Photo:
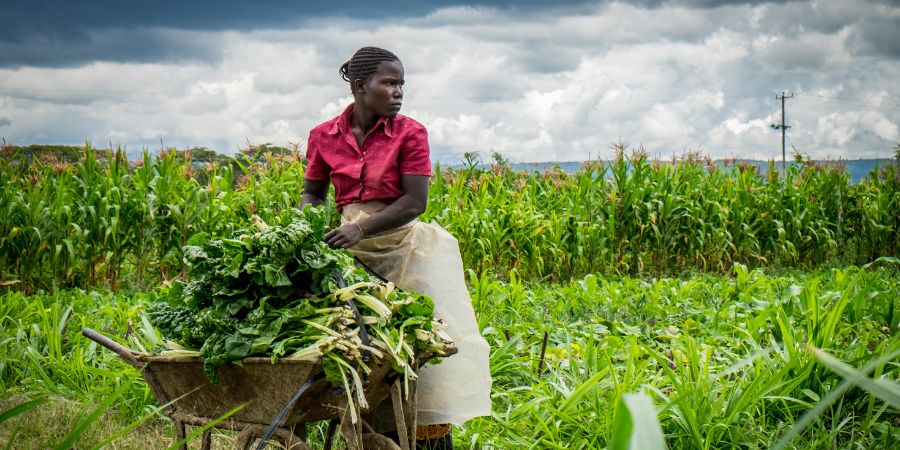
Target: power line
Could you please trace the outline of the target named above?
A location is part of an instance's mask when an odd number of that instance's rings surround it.
[[[132,98],[121,102],[134,103],[144,103],[157,104],[163,102],[180,101],[186,96],[216,94],[205,92],[161,91],[69,88],[0,87],[0,96],[24,100],[54,102],[58,99],[27,96],[21,94],[58,93],[103,96],[119,95],[133,97],[157,97],[161,96],[180,97],[172,99],[150,99],[149,101]],[[437,96],[417,95],[407,93],[407,97],[411,100],[472,101],[490,102],[518,100],[519,98],[473,96]],[[900,110],[900,105],[886,104],[877,105],[845,98],[806,93],[796,94],[796,98],[811,98],[826,101],[844,103],[876,109],[885,109]],[[692,95],[666,96],[651,96],[626,96],[621,99],[603,99],[608,103],[642,103],[667,102],[691,99]],[[721,95],[721,99],[736,99],[769,97],[770,93],[766,92],[737,92]],[[303,99],[335,99],[335,95],[288,95],[292,100]],[[267,93],[253,93],[241,94],[229,93],[228,98],[257,98]],[[77,103],[85,101],[91,101],[91,99],[78,99]],[[103,99],[111,102],[116,99]],[[243,103],[232,100],[231,103]]]
[[[873,105],[865,102],[855,101],[840,97],[831,97],[814,94],[803,94],[798,96],[798,98],[807,98],[812,97],[819,100],[823,100],[829,102],[842,103],[874,109],[887,109],[900,111],[900,105],[883,104],[879,105]]]
[[[114,103],[129,105],[151,105],[168,106],[174,104],[200,106],[208,106],[212,108],[221,108],[224,100],[229,105],[260,105],[260,96],[271,95],[266,93],[230,94],[226,95],[204,92],[142,91],[109,90],[58,88],[26,88],[6,89],[0,88],[0,96],[19,101],[65,104]],[[471,101],[482,103],[510,101],[518,101],[522,98],[471,96],[434,96],[407,94],[407,102],[426,104],[431,108],[444,106],[449,107],[456,106],[446,103]],[[680,96],[624,96],[620,98],[607,98],[602,100],[606,104],[625,103],[634,106],[640,106],[663,102],[673,102],[698,98],[694,95]],[[900,105],[884,104],[878,105],[836,97],[831,97],[814,94],[795,94],[795,98],[839,103],[875,109],[900,111]],[[299,100],[334,100],[342,97],[338,95],[288,95],[283,96],[289,104],[275,105],[269,104],[265,107],[301,107],[294,103]],[[725,100],[769,97],[770,93],[732,93],[717,97]],[[189,98],[194,95],[209,95],[218,96],[221,100],[210,100]],[[39,95],[43,94],[61,93],[70,94],[68,98],[59,99]],[[86,95],[93,95],[100,98],[85,98]],[[109,98],[118,95],[131,98]]]
[[[24,93],[60,93],[82,95],[106,96],[115,95],[145,97],[161,96],[178,97],[183,97],[191,95],[217,95],[213,93],[203,92],[121,90],[101,89],[55,88],[6,88],[0,87],[0,96],[4,96],[22,99],[32,99],[31,97],[20,95]],[[489,101],[520,100],[522,97],[487,97],[482,95],[472,96],[455,95],[451,96],[435,96],[411,94],[407,93],[406,98],[411,99],[438,100],[450,100]],[[697,96],[693,95],[663,96],[654,96],[630,96],[620,99],[606,99],[607,102],[658,102],[686,100]],[[769,93],[756,92],[752,93],[739,93],[723,94],[720,99],[754,98],[768,97]],[[292,99],[333,99],[336,95],[296,95],[286,94]],[[232,93],[227,96],[231,98],[237,97],[256,98],[267,93],[258,93],[236,94]],[[53,99],[36,98],[32,100],[43,101],[53,101]],[[129,99],[128,102],[142,102],[143,100]]]
[[[787,137],[788,143],[790,144],[795,153],[796,154],[800,153],[800,152],[793,143],[790,137],[788,135]]]

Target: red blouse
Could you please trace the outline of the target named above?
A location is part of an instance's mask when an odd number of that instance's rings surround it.
[[[373,200],[392,201],[404,195],[400,179],[401,174],[430,176],[432,174],[426,130],[423,125],[408,117],[399,114],[392,119],[381,117],[373,129],[366,135],[361,149],[357,144],[356,139],[350,128],[349,120],[354,104],[350,104],[342,114],[311,129],[306,154],[308,162],[304,177],[309,180],[330,180],[335,188],[335,200],[339,210],[345,205]]]

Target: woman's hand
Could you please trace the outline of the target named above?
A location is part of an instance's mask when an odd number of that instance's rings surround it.
[[[354,246],[364,238],[360,226],[356,223],[348,223],[325,234],[324,240],[331,248],[350,248]]]

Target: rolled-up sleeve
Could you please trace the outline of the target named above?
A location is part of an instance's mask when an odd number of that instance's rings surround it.
[[[428,176],[432,175],[432,168],[430,160],[430,150],[428,142],[426,129],[419,125],[415,130],[408,135],[399,150],[399,170],[400,174],[409,175],[419,175]]]
[[[313,129],[310,133],[306,152],[307,166],[304,174],[304,178],[310,180],[325,180],[329,179],[331,169],[323,159],[321,155],[318,146],[317,130]]]

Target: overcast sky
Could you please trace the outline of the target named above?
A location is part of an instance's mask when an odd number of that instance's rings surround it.
[[[131,152],[145,148],[202,146],[231,154],[248,143],[305,144],[310,128],[340,112],[351,101],[348,85],[338,76],[338,68],[358,47],[372,45],[391,49],[405,63],[407,87],[402,113],[422,122],[429,131],[433,161],[456,163],[465,151],[498,151],[513,161],[572,161],[611,157],[610,144],[620,140],[662,157],[698,148],[714,157],[781,158],[781,135],[769,126],[781,120],[781,104],[774,96],[787,91],[788,154],[799,151],[818,159],[891,157],[900,139],[900,4],[890,0],[837,0],[772,2],[711,0],[596,2],[487,1],[382,2],[330,1],[130,1],[54,2],[30,0],[0,3],[0,137],[13,144],[48,143],[126,146]]]

